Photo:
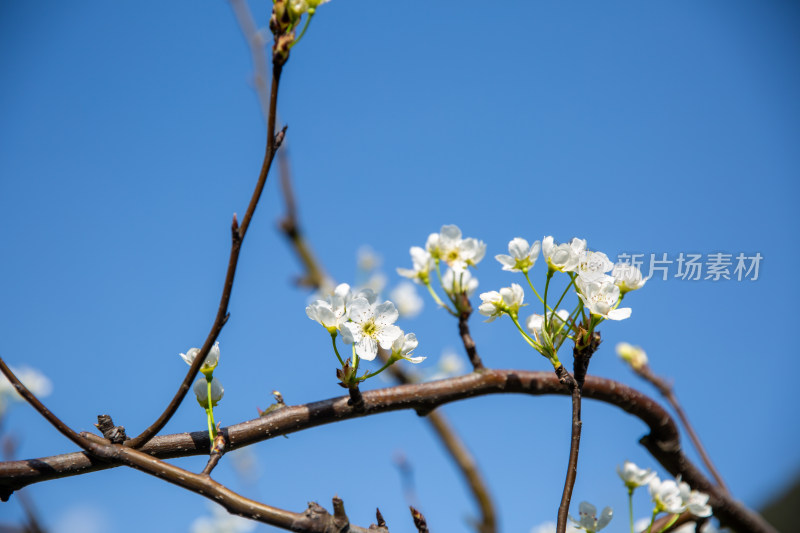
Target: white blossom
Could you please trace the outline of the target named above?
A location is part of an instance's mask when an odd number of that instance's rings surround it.
[[[504,313],[516,316],[519,309],[522,305],[524,297],[524,293],[520,285],[515,283],[508,287],[503,288],[499,291],[490,291],[479,295],[483,303],[479,307],[479,312],[484,315],[490,317],[485,321],[489,323]]]
[[[208,383],[206,377],[200,377],[195,382],[193,386],[193,390],[196,395],[197,400],[201,407],[208,408]],[[218,379],[214,377],[211,382],[211,398],[212,406],[216,406],[222,398],[224,394],[224,389]]]
[[[649,490],[651,497],[659,512],[664,511],[673,514],[680,514],[686,510],[686,505],[681,495],[681,490],[676,481],[671,479],[662,481],[657,477],[655,477],[649,481]]]
[[[353,298],[350,285],[343,283],[337,286],[331,294],[328,294],[324,300],[319,299],[306,307],[306,313],[309,318],[316,321],[332,333],[339,329],[345,318],[346,308]],[[370,290],[370,295],[375,294]]]
[[[631,316],[631,308],[614,308],[619,299],[620,291],[619,287],[613,283],[608,281],[598,282],[584,282],[580,277],[576,281],[576,285],[579,291],[578,295],[593,315],[597,315],[612,320],[622,320]]]
[[[465,270],[456,274],[452,269],[448,269],[442,277],[443,290],[451,296],[463,293],[467,293],[467,296],[471,296],[477,288],[479,284],[477,278],[473,277],[469,270]]]
[[[463,271],[469,266],[476,266],[485,255],[486,247],[485,242],[472,238],[462,239],[461,229],[454,225],[444,225],[439,234],[430,234],[425,247],[433,259],[438,259],[444,262],[455,271]]]
[[[388,300],[378,305],[370,303],[366,297],[357,297],[350,304],[347,310],[348,318],[352,321],[343,323],[341,328],[342,340],[348,344],[355,344],[356,354],[366,360],[373,360],[377,353],[378,345],[388,350],[396,338],[402,334],[402,330],[393,324],[397,319],[399,314],[394,304]]]
[[[640,347],[624,342],[617,344],[616,349],[617,354],[635,370],[639,370],[648,364],[648,359],[645,351]]]
[[[579,515],[580,519],[578,520],[570,516],[570,519],[574,522],[579,529],[583,529],[590,533],[595,533],[608,525],[613,516],[613,510],[609,507],[605,507],[598,518],[596,507],[586,501],[579,503]]]
[[[541,250],[543,255],[547,262],[549,269],[556,271],[566,272],[575,271],[578,267],[581,253],[585,251],[586,247],[586,240],[575,238],[568,244],[560,244],[556,245],[552,236],[548,236],[543,238],[541,245]]]
[[[613,277],[616,284],[620,289],[622,295],[634,290],[640,289],[646,282],[639,268],[629,263],[623,263],[621,262],[614,265],[611,275]]]
[[[434,268],[434,261],[429,252],[419,247],[415,246],[410,248],[410,253],[413,265],[413,269],[396,268],[398,274],[412,280],[416,283],[427,284],[429,280],[430,271]]]
[[[583,251],[579,256],[579,262],[577,272],[581,279],[586,282],[602,281],[609,277],[605,274],[614,268],[614,265],[603,252]]]
[[[396,338],[392,344],[391,350],[392,352],[392,358],[397,359],[401,358],[416,364],[424,361],[427,357],[421,356],[414,357],[410,355],[418,345],[418,341],[414,333],[410,333],[403,336],[401,331],[401,335]]]
[[[391,291],[390,296],[391,300],[395,303],[400,316],[410,318],[417,316],[422,310],[424,305],[424,301],[418,294],[414,285],[411,282],[405,281],[399,284]]]
[[[641,469],[634,463],[626,460],[623,464],[622,468],[617,467],[617,473],[624,482],[628,489],[634,489],[648,484],[652,479],[656,477],[656,473],[649,469]]]
[[[501,254],[495,256],[495,259],[501,263],[504,271],[523,272],[527,272],[534,264],[539,254],[541,247],[541,243],[537,240],[531,246],[526,239],[517,237],[511,240],[508,245],[509,255]]]
[[[712,513],[711,505],[708,505],[709,495],[695,490],[691,490],[690,486],[684,482],[679,482],[680,493],[682,500],[686,506],[687,510],[696,516],[701,517],[710,517]]]
[[[210,349],[200,370],[202,373],[212,372],[216,367],[218,365],[220,354],[219,342],[217,341]],[[194,347],[189,349],[186,353],[181,353],[179,354],[187,364],[191,366],[196,357],[199,353],[200,349]]]
[[[561,309],[554,316],[552,312],[548,313],[548,320],[550,323],[549,330],[551,334],[559,332],[554,338],[554,344],[560,343],[567,333],[566,324],[569,317],[569,312]],[[544,322],[544,316],[537,314],[532,314],[526,321],[526,328],[529,334],[535,338],[538,342],[542,343],[542,329]]]

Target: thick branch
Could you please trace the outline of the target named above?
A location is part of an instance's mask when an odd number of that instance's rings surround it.
[[[400,386],[363,392],[364,410],[358,412],[348,405],[348,396],[295,406],[285,406],[257,419],[224,428],[231,449],[325,424],[358,417],[411,408],[424,414],[445,403],[488,394],[519,393],[534,395],[556,394],[563,395],[568,393],[553,373],[518,370],[487,370],[481,372],[434,382]],[[617,406],[624,411],[641,419],[651,431],[640,441],[672,475],[679,475],[695,489],[708,493],[715,513],[723,525],[741,531],[775,533],[774,529],[759,516],[731,498],[712,483],[682,454],[677,427],[669,414],[651,398],[621,383],[588,375],[583,388],[583,396]],[[36,482],[94,471],[116,466],[113,462],[102,462],[85,453],[72,453],[52,457],[0,463],[0,498],[7,499],[14,490]],[[209,454],[209,443],[207,431],[157,437],[142,448],[143,452],[161,458]]]

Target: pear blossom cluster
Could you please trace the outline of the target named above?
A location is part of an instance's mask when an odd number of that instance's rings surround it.
[[[691,489],[689,485],[681,480],[680,476],[676,479],[661,480],[656,473],[649,469],[643,469],[629,461],[625,461],[622,466],[617,468],[617,472],[628,490],[630,504],[632,505],[632,494],[637,488],[647,486],[654,506],[650,526],[645,529],[649,532],[658,514],[665,512],[674,515],[674,518],[687,511],[696,516],[702,518],[711,516],[712,510],[708,504],[709,496],[704,493]],[[631,508],[631,521],[633,515]]]
[[[459,227],[455,225],[444,225],[438,233],[431,233],[427,239],[425,247],[413,246],[410,249],[412,268],[397,268],[398,274],[426,287],[436,302],[452,314],[457,315],[464,305],[463,298],[469,298],[478,287],[478,280],[471,274],[469,267],[475,267],[484,258],[486,251],[486,243],[473,237],[464,238]],[[431,284],[434,274],[450,303],[446,303],[438,295]],[[442,264],[448,268],[442,274]]]
[[[573,338],[578,331],[578,325],[590,333],[603,320],[622,320],[631,316],[631,309],[618,307],[627,292],[641,288],[645,284],[642,275],[636,266],[623,263],[613,264],[605,253],[588,249],[586,239],[573,238],[569,243],[557,243],[552,236],[546,236],[540,241],[535,241],[531,244],[525,238],[517,237],[508,242],[508,253],[494,256],[504,271],[522,273],[536,297],[542,305],[541,312],[530,315],[525,321],[525,328],[520,324],[519,311],[524,305],[524,291],[521,285],[514,283],[497,291],[483,292],[480,296],[482,302],[478,309],[490,322],[503,315],[508,315],[531,346],[550,360],[554,367],[559,366],[557,351],[566,338]],[[540,256],[546,265],[546,280],[543,297],[536,289],[529,274]],[[557,272],[568,276],[566,288],[553,299],[551,293],[551,280]],[[567,293],[573,291],[578,299],[573,311],[554,308],[562,303]]]
[[[352,345],[353,357],[353,367],[357,369],[357,360],[362,359],[369,361],[375,360],[379,347],[391,351],[390,361],[384,368],[398,360],[403,359],[415,364],[423,361],[425,357],[413,356],[413,350],[418,346],[418,341],[414,333],[407,334],[395,324],[399,316],[399,311],[393,302],[388,300],[379,303],[377,294],[372,290],[367,288],[353,291],[349,284],[342,283],[323,299],[318,299],[305,308],[307,316],[324,327],[331,336],[335,353],[343,367],[351,368],[340,355],[335,341],[338,335],[345,344]],[[347,378],[357,382],[377,374],[379,371],[359,378],[352,374]]]

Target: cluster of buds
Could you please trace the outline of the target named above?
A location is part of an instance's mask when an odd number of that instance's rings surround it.
[[[343,387],[349,387],[376,375],[395,362],[401,359],[414,363],[422,362],[425,358],[411,355],[419,343],[413,333],[406,334],[403,330],[394,324],[399,317],[399,313],[394,303],[390,301],[378,302],[377,294],[370,289],[363,289],[354,293],[348,284],[340,284],[324,299],[318,299],[306,308],[306,315],[324,327],[331,336],[334,351],[342,367],[336,371]],[[375,359],[379,347],[392,352],[386,364],[378,371],[357,376],[359,359],[370,361]],[[352,345],[352,359],[345,360],[340,356],[336,342],[337,336],[341,336],[343,343]]]
[[[277,66],[283,65],[288,59],[290,50],[303,36],[318,6],[330,0],[273,0],[273,8],[269,26],[274,36],[273,55],[273,63]],[[306,15],[305,25],[300,35],[295,39],[295,33],[303,15]]]

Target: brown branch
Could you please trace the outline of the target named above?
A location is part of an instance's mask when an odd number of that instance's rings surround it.
[[[58,430],[82,448],[89,454],[104,461],[120,463],[144,472],[201,495],[223,506],[231,513],[292,531],[308,533],[326,533],[345,530],[358,533],[378,530],[377,526],[366,529],[350,525],[345,514],[342,501],[338,498],[333,499],[334,514],[330,515],[326,510],[316,504],[309,504],[309,509],[301,514],[283,510],[243,497],[209,477],[215,455],[220,456],[225,445],[225,439],[220,433],[215,440],[211,460],[202,474],[196,474],[165,462],[133,448],[116,444],[90,433],[77,434],[46,407],[25,387],[0,357],[0,369],[21,396]]]
[[[272,89],[270,99],[270,109],[266,150],[259,177],[246,212],[240,225],[234,215],[231,231],[232,235],[231,251],[222,294],[216,317],[204,344],[197,355],[179,388],[167,407],[153,424],[143,431],[138,437],[125,442],[130,447],[139,448],[159,432],[174,414],[191,386],[207,356],[228,318],[227,311],[242,243],[264,188],[276,149],[276,141],[275,126],[278,89],[282,66],[276,65],[273,70]]]
[[[693,427],[690,423],[686,414],[675,396],[673,388],[666,380],[654,374],[648,365],[645,364],[634,371],[640,376],[655,386],[674,409],[699,455],[720,488],[726,492],[730,492],[729,491],[718,471],[713,464]]]
[[[483,370],[484,366],[478,353],[474,340],[472,339],[468,323],[469,318],[472,312],[471,304],[466,294],[462,293],[460,296],[459,308],[460,312],[458,316],[459,322],[459,333],[470,361],[475,371]]]
[[[481,520],[476,524],[479,533],[493,533],[497,530],[496,521],[496,515],[490,492],[473,456],[457,433],[450,425],[445,415],[439,410],[434,410],[425,417],[458,467],[465,479],[481,512]],[[397,381],[403,384],[410,384],[414,382],[400,365],[396,364],[389,367],[389,371]],[[378,356],[384,363],[388,360],[389,355],[386,350],[379,349]]]
[[[230,450],[279,436],[334,422],[409,408],[425,414],[446,403],[489,394],[523,393],[536,396],[553,394],[564,395],[568,393],[557,377],[550,372],[487,369],[459,377],[426,383],[399,386],[362,392],[365,410],[358,412],[348,405],[349,396],[345,396],[301,405],[283,407],[258,418],[225,428]],[[651,398],[619,382],[587,375],[582,393],[583,397],[609,403],[642,420],[651,432],[639,441],[673,475],[680,475],[692,488],[710,494],[709,502],[722,525],[741,531],[775,533],[774,529],[760,517],[719,489],[682,453],[677,426],[667,411]],[[0,463],[0,499],[6,500],[14,490],[36,482],[110,468],[120,463],[104,462],[85,453],[71,453],[52,457]],[[142,452],[158,458],[182,457],[210,453],[207,430],[157,437],[142,448]]]
[[[266,44],[247,4],[244,0],[230,0],[232,9],[235,15],[241,31],[249,47],[254,68],[253,80],[261,109],[266,122],[269,122],[269,105],[270,99],[268,89],[268,62],[265,50]]]
[[[566,533],[566,528],[571,498],[577,475],[577,467],[582,429],[581,410],[581,395],[591,358],[599,346],[600,342],[600,332],[590,332],[579,326],[576,343],[573,349],[573,375],[569,376],[568,372],[561,366],[556,370],[556,374],[571,393],[572,403],[572,415],[570,448],[567,473],[558,512],[557,533]]]
[[[424,515],[419,511],[412,506],[410,506],[410,511],[416,528],[419,533],[430,533]]]

